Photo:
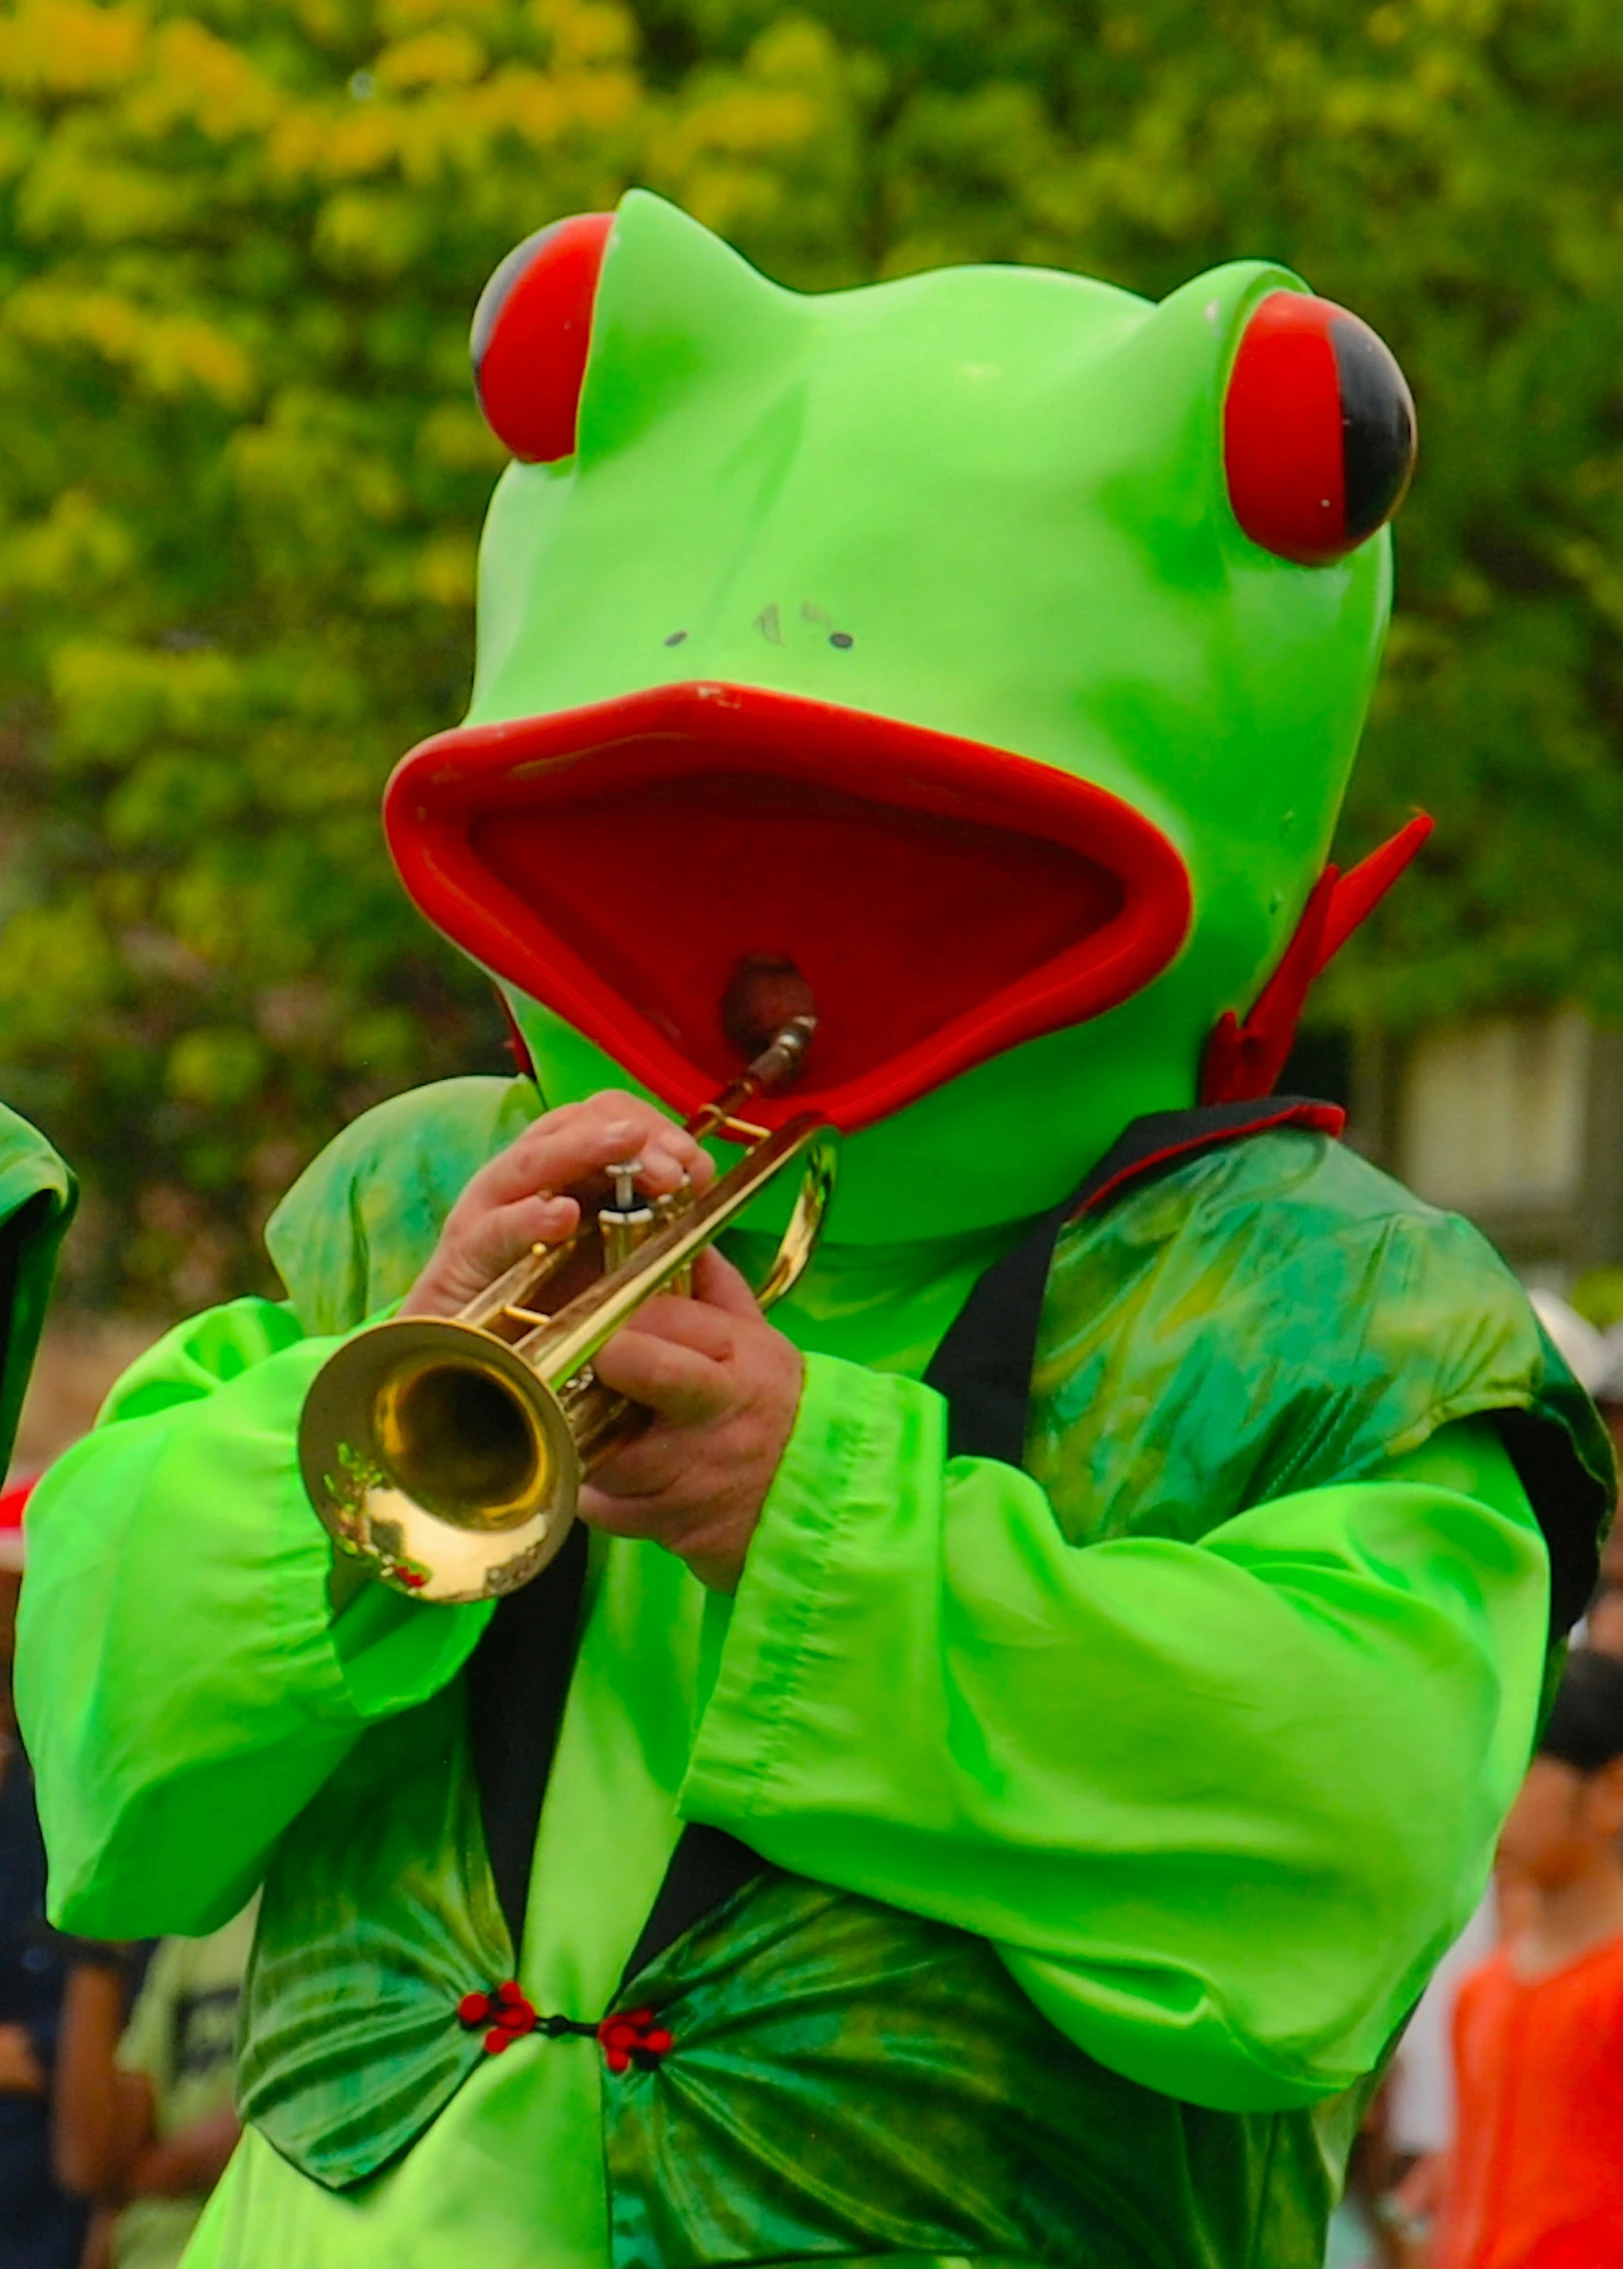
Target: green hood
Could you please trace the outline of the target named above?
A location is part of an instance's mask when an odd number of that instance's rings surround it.
[[[59,1247],[71,1220],[77,1199],[76,1181],[54,1149],[29,1123],[0,1105],[0,1477],[9,1461],[48,1302]]]

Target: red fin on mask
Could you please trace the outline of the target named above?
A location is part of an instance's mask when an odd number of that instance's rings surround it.
[[[504,1045],[512,1059],[517,1074],[535,1081],[536,1075],[532,1054],[505,993],[498,986],[494,992],[506,1029]]]
[[[1233,1011],[1226,1011],[1209,1037],[1203,1059],[1199,1100],[1204,1105],[1255,1099],[1272,1093],[1294,1042],[1297,1025],[1312,982],[1400,877],[1432,831],[1431,817],[1421,813],[1345,876],[1329,864],[1315,883],[1289,947],[1242,1025]]]

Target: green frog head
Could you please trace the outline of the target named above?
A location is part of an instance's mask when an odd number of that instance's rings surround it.
[[[491,281],[475,321],[475,372],[486,414],[516,456],[497,487],[482,546],[477,680],[467,721],[406,758],[388,796],[390,842],[416,902],[502,983],[551,1102],[631,1079],[678,1112],[693,1110],[738,1070],[719,1004],[748,956],[789,959],[815,990],[820,1028],[788,1108],[824,1110],[847,1133],[836,1237],[869,1242],[1012,1222],[1058,1200],[1133,1116],[1216,1094],[1265,1085],[1281,1049],[1235,1031],[1282,962],[1306,969],[1326,936],[1321,874],[1374,676],[1390,602],[1389,517],[1407,476],[1414,429],[1402,377],[1374,334],[1265,262],[1225,265],[1155,305],[1096,280],[1026,267],[962,267],[822,296],[778,289],[670,204],[634,191],[615,214],[562,222],[522,245]]]

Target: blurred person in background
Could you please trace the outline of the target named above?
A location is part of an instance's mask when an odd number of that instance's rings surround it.
[[[0,2269],[77,2269],[86,2229],[87,2208],[58,2184],[51,2169],[49,2097],[65,1971],[62,1942],[44,1921],[46,1867],[29,1768],[16,1735],[12,1706],[12,1668],[19,1575],[21,1490],[0,1501]]]
[[[1455,2124],[1452,2046],[1453,2013],[1462,1981],[1487,1958],[1502,1935],[1497,1886],[1489,1889],[1467,1926],[1434,1973],[1396,2051],[1380,2100],[1384,2143],[1378,2188],[1365,2201],[1365,2226],[1373,2223],[1387,2249],[1331,2255],[1327,2269],[1364,2269],[1377,2263],[1422,2264],[1427,2260],[1426,2242],[1442,2193]],[[1349,2204],[1359,2205],[1349,2184]]]
[[[1586,1644],[1590,1650],[1615,1658],[1623,1658],[1623,1586],[1615,1580],[1602,1586],[1590,1610],[1586,1624]]]
[[[1623,2260],[1623,1858],[1623,1663],[1585,1649],[1573,1654],[1532,1765],[1501,1837],[1498,1867],[1501,1882],[1519,1891],[1518,1922],[1495,1953],[1461,1987],[1453,2025],[1458,2130],[1447,2168],[1434,2269],[1602,2269]]]
[[[1425,2259],[1425,2240],[1444,2194],[1455,2127],[1452,2025],[1461,1984],[1525,1921],[1529,1891],[1519,1879],[1502,1878],[1491,1885],[1468,1925],[1434,1973],[1397,2050],[1381,2097],[1385,2150],[1382,2156],[1383,2181],[1375,2193],[1361,2200],[1350,2183],[1341,2258],[1330,2256],[1330,2269],[1364,2269],[1364,2265]],[[1538,1288],[1529,1295],[1540,1322],[1579,1382],[1596,1402],[1615,1444],[1623,1440],[1623,1346],[1615,1345],[1566,1300]],[[1623,1591],[1614,1588],[1623,1571],[1615,1530],[1596,1595],[1576,1635],[1595,1650],[1623,1654]],[[1352,2234],[1374,2226],[1380,2244]]]
[[[199,2216],[241,2133],[233,2102],[236,2029],[242,1980],[252,1942],[255,1908],[252,1904],[222,1929],[202,1939],[162,1939],[130,2011],[128,1984],[136,1949],[80,1944],[69,1981],[62,2017],[54,2127],[56,2167],[62,2184],[117,2213],[109,2235],[113,2269],[171,2269],[180,2259]]]
[[[86,2227],[85,2207],[56,2184],[51,2165],[49,2109],[63,1971],[60,1943],[44,1922],[45,1864],[30,1769],[17,1733],[12,1701],[14,1638],[23,1556],[22,1512],[27,1488],[14,1488],[0,1498],[0,2269],[77,2269]],[[50,1146],[25,1122],[0,1106],[0,1473],[8,1460],[45,1310],[57,1252],[72,1214],[76,1192],[72,1177]]]
[[[1344,2198],[1331,2227],[1324,2269],[1421,2269],[1423,2256],[1407,2228],[1407,2217],[1393,2214],[1388,2203],[1403,2165],[1394,2144],[1391,2115],[1392,2086],[1390,2081],[1376,2091],[1350,2153]]]

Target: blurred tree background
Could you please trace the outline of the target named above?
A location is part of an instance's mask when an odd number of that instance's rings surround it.
[[[1623,927],[1614,916],[1623,798],[1623,40],[1607,0],[759,0],[7,0],[0,39],[0,1092],[36,1117],[82,1169],[92,1196],[68,1288],[77,1301],[172,1310],[262,1281],[256,1231],[268,1204],[345,1117],[414,1080],[502,1063],[500,1028],[483,987],[405,906],[381,849],[376,799],[397,755],[459,714],[469,679],[476,530],[500,458],[471,405],[464,348],[472,298],[507,248],[554,215],[607,206],[634,180],[672,196],[785,283],[821,289],[953,260],[1023,260],[1080,268],[1155,296],[1224,257],[1269,253],[1366,316],[1398,349],[1421,406],[1423,469],[1400,529],[1400,618],[1345,837],[1356,854],[1423,800],[1442,824],[1427,866],[1333,976],[1321,1014],[1398,1026],[1447,1012],[1571,997],[1623,1016]]]

